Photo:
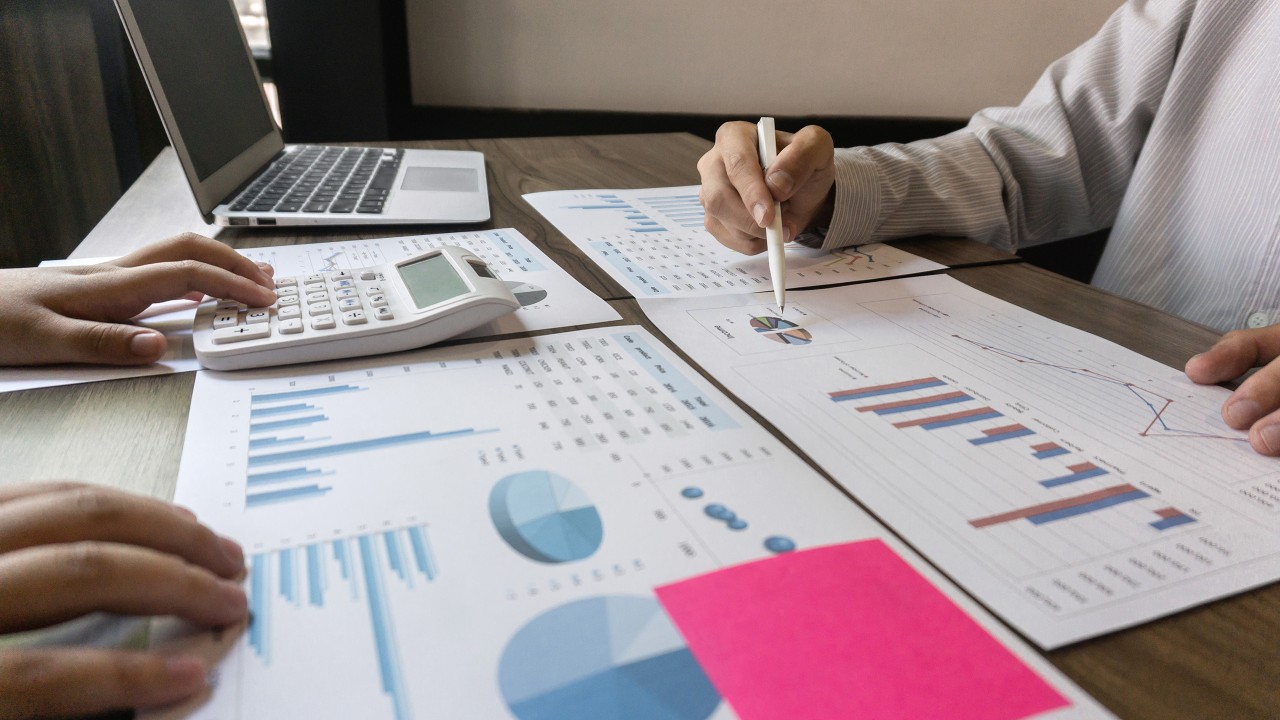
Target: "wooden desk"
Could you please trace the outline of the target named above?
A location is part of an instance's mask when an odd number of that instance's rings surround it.
[[[1271,586],[1048,654],[1051,661],[1122,718],[1271,718],[1280,711],[1280,586]],[[56,478],[86,479],[166,498],[173,495],[194,374],[186,374],[12,393],[0,397],[0,483]],[[486,227],[512,226],[540,244],[582,282],[610,300],[627,323],[637,323],[657,332],[619,287],[519,198],[525,192],[578,187],[641,187],[696,183],[694,163],[709,144],[685,134],[432,143],[421,146],[474,148],[488,156],[493,219]],[[904,242],[906,249],[947,264],[975,266],[949,271],[953,276],[985,292],[1101,336],[1177,368],[1217,337],[1206,329],[1029,266],[1007,263],[1012,257],[966,241],[933,239]],[[186,230],[216,232],[202,223],[172,157],[162,156],[75,252],[73,258],[120,254],[148,240]],[[302,229],[261,232],[222,230],[216,237],[238,247],[457,230],[461,227],[414,227],[358,231]]]

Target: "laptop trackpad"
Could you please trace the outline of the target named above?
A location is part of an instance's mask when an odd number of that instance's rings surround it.
[[[461,167],[439,167],[421,166],[407,168],[400,190],[410,191],[479,192],[479,175],[476,169]]]

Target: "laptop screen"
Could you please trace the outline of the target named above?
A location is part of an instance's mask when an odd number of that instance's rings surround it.
[[[136,21],[197,176],[203,181],[273,130],[274,126],[260,89],[231,3],[227,0],[130,0]]]

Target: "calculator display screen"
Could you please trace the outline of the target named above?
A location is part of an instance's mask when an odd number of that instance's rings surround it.
[[[460,295],[470,292],[470,287],[454,268],[448,258],[442,255],[434,255],[424,259],[399,266],[398,270],[415,304],[420,308],[425,308]]]

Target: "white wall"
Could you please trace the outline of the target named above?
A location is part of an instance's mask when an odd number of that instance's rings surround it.
[[[1047,64],[1092,35],[1121,0],[686,0],[407,0],[414,103],[443,106],[787,115],[816,114],[938,117],[962,118],[987,105],[1017,103]]]

